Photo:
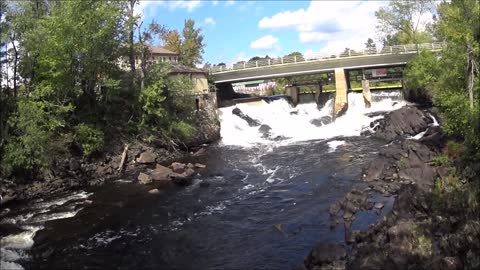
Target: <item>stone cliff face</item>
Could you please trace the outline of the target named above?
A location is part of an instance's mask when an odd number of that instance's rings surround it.
[[[216,93],[212,92],[211,93],[200,95],[196,98],[197,102],[197,110],[195,114],[195,127],[197,130],[197,134],[189,141],[184,143],[188,146],[198,146],[206,143],[210,143],[220,139],[220,123],[217,111],[217,104]]]

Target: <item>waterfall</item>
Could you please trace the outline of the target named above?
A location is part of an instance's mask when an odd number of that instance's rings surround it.
[[[325,105],[319,109],[316,103],[307,103],[292,107],[285,98],[268,103],[263,100],[249,103],[244,103],[219,109],[221,128],[222,144],[227,145],[252,146],[261,144],[280,145],[303,141],[333,138],[339,136],[359,136],[362,130],[372,121],[382,116],[369,116],[375,112],[384,112],[394,110],[407,104],[399,92],[385,91],[378,91],[373,94],[372,106],[366,109],[362,93],[348,93],[349,108],[345,115],[330,123],[333,107],[333,98],[327,101]],[[245,121],[231,112],[236,106],[245,114],[271,128],[267,137],[257,126],[251,127]]]

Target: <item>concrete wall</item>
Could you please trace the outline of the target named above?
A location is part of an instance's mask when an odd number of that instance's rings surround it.
[[[299,102],[300,104],[305,103],[315,102],[315,94],[313,93],[300,93],[299,96]]]
[[[343,68],[336,68],[334,72],[335,72],[336,93],[335,97],[334,114],[334,118],[340,116],[344,113],[345,113],[348,108],[347,86],[345,71]]]
[[[195,73],[191,76],[194,86],[194,90],[196,94],[199,94],[208,93],[208,89],[209,89],[207,77],[205,74],[201,73]]]
[[[292,102],[294,105],[295,107],[298,103],[299,105],[299,91],[298,87],[294,86],[288,86],[290,87],[286,87],[286,91],[287,95],[291,97]]]

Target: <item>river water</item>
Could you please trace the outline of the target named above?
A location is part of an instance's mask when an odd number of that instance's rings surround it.
[[[209,148],[206,155],[195,160],[207,165],[207,171],[195,179],[191,186],[170,188],[157,195],[148,194],[149,187],[137,184],[130,179],[121,179],[101,186],[18,205],[9,209],[1,209],[1,223],[13,231],[1,233],[1,269],[281,269],[291,269],[299,265],[316,242],[344,243],[344,228],[342,224],[331,228],[327,209],[330,205],[340,199],[354,187],[364,188],[365,184],[360,180],[362,167],[372,160],[384,143],[368,137],[360,136],[360,132],[381,115],[371,113],[396,109],[406,104],[394,93],[378,92],[370,109],[365,109],[361,94],[349,93],[349,111],[333,123],[321,126],[312,125],[309,121],[331,114],[333,100],[328,101],[321,110],[314,104],[302,104],[293,109],[285,100],[265,101],[236,105],[247,115],[271,127],[270,135],[266,137],[231,112],[233,107],[219,109],[222,140]],[[352,223],[352,229],[364,229],[384,214],[364,212]],[[386,202],[385,213],[391,206],[391,199],[374,195],[374,199]]]

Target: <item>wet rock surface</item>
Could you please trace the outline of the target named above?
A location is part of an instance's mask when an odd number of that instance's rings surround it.
[[[373,136],[390,142],[396,138],[400,136],[408,135],[413,136],[421,132],[426,130],[433,121],[433,119],[426,113],[413,106],[405,106],[400,109],[394,111],[386,115],[384,119],[377,120],[374,124],[376,127]]]
[[[372,136],[389,142],[379,153],[378,158],[363,169],[362,180],[369,185],[365,190],[353,190],[345,195],[343,199],[331,205],[328,211],[331,218],[331,228],[334,228],[343,222],[345,229],[345,244],[350,245],[346,256],[334,265],[330,261],[316,259],[316,253],[323,250],[315,247],[305,260],[300,269],[480,269],[480,218],[457,206],[449,208],[439,207],[434,194],[435,181],[447,181],[449,173],[446,168],[432,164],[432,159],[440,153],[446,142],[446,137],[439,126],[431,126],[432,121],[428,114],[413,107],[405,107],[389,114],[385,118],[376,121],[376,132]],[[372,193],[379,193],[385,197],[394,196],[395,200],[391,211],[382,219],[373,224],[365,231],[351,231],[351,225],[359,211],[383,211],[385,202],[372,200]],[[422,138],[415,140],[408,138],[428,129]]]
[[[234,108],[232,111],[233,114],[236,115],[247,122],[249,126],[259,126],[261,125],[260,121],[257,120],[250,117],[251,116],[246,115],[238,108]]]
[[[332,119],[333,120],[331,116],[323,116],[323,117],[316,119],[311,120],[310,123],[313,125],[318,127],[332,123]]]

